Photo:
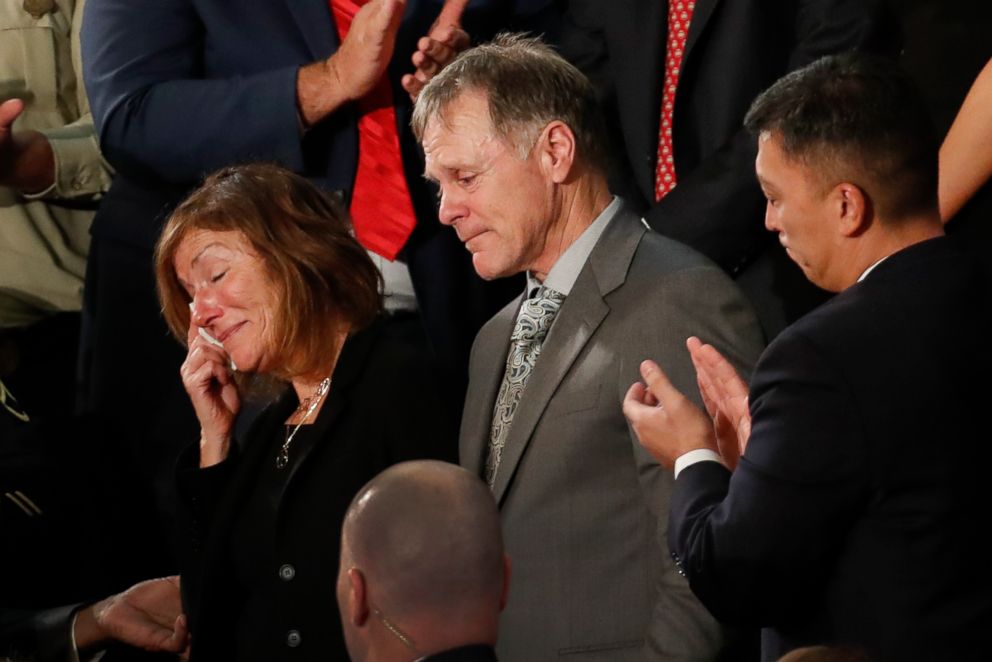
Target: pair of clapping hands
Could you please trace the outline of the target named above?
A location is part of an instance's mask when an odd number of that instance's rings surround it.
[[[718,452],[729,469],[733,470],[744,451],[750,435],[751,422],[748,404],[748,387],[731,365],[712,345],[704,344],[696,337],[687,339],[687,347],[697,375],[697,381],[706,411],[702,411],[674,387],[655,361],[646,360],[639,366],[643,381],[632,385],[625,396],[623,410],[640,442],[663,466],[672,467],[677,458],[693,450],[706,449]]]
[[[297,94],[301,119],[305,126],[312,126],[346,103],[357,101],[373,90],[383,75],[392,58],[397,34],[406,6],[406,0],[369,0],[355,15],[339,48],[327,59],[313,63],[300,70]],[[469,0],[447,0],[427,34],[418,41],[417,49],[410,58],[416,70],[400,79],[402,86],[414,100],[427,82],[469,44],[469,37],[461,27],[461,17]]]

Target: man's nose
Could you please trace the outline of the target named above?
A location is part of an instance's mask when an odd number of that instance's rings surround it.
[[[465,210],[464,205],[459,199],[458,195],[442,189],[440,198],[439,209],[439,219],[442,224],[451,226],[465,215]]]

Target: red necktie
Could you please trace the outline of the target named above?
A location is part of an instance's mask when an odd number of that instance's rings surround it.
[[[676,186],[676,176],[673,157],[672,126],[673,111],[676,91],[687,35],[695,4],[694,0],[669,0],[668,15],[668,36],[665,66],[663,97],[661,112],[655,186],[656,201],[660,200]]]
[[[372,90],[358,102],[359,155],[350,208],[356,237],[362,245],[390,260],[394,260],[410,236],[416,221],[402,161],[391,87],[388,76],[384,75]],[[339,37],[343,41],[357,12],[368,0],[329,0]]]

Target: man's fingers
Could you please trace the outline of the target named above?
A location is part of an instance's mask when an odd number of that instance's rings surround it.
[[[441,63],[446,63],[452,59],[454,55],[454,50],[445,43],[442,39],[432,36],[425,36],[420,39],[418,43],[418,49],[414,56],[415,58],[419,54],[424,58],[434,61],[434,64]],[[449,32],[455,28],[445,28],[445,32]],[[415,66],[421,66],[421,63],[414,61]]]
[[[416,99],[424,85],[411,74],[406,74],[401,79],[401,86],[410,96],[412,101],[416,101]]]
[[[402,15],[405,4],[405,0],[381,0],[378,9],[379,24],[383,26],[387,26],[391,24],[397,14]]]
[[[180,614],[175,620],[171,637],[167,643],[166,651],[176,653],[181,653],[187,647],[189,636],[186,615]]]
[[[440,70],[441,66],[436,59],[429,55],[425,55],[423,51],[417,51],[411,59],[415,66],[417,73],[428,77],[432,77]]]
[[[368,7],[368,12],[374,12],[367,24],[371,28],[377,33],[387,36],[391,41],[395,36],[402,18],[406,0],[380,0],[377,7],[370,3],[361,9]],[[358,21],[360,15],[356,14],[356,18],[352,25]],[[353,28],[348,34],[357,33]]]
[[[690,353],[706,366],[712,380],[720,382],[729,387],[736,388],[743,386],[746,394],[746,385],[728,360],[711,344],[701,344],[694,350],[690,348]]]
[[[718,404],[710,383],[704,377],[702,373],[697,372],[697,385],[705,408],[708,414],[711,418],[715,416],[718,410]]]
[[[469,0],[446,0],[446,1],[434,25],[441,27],[449,25],[461,26],[461,18],[467,5]]]
[[[0,130],[8,129],[19,115],[23,112],[24,106],[24,102],[19,99],[9,99],[0,104]]]
[[[622,406],[623,413],[633,425],[637,426],[642,419],[651,412],[657,410],[657,402],[646,388],[641,382],[635,382],[628,390],[624,398]]]
[[[664,406],[671,401],[682,397],[681,393],[673,386],[665,374],[655,362],[650,360],[644,360],[640,366],[640,372],[648,391]]]
[[[698,374],[702,373],[714,397],[720,400],[731,398],[737,398],[746,397],[748,393],[747,383],[742,379],[727,359],[712,345],[704,344],[694,337],[687,340],[691,358]]]

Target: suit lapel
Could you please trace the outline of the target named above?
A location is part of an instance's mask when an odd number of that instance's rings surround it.
[[[637,216],[625,210],[621,211],[604,232],[566,299],[542,347],[541,353],[515,412],[493,488],[497,503],[501,503],[519,462],[531,440],[535,428],[570,368],[610,311],[604,298],[623,283],[635,250],[645,231]]]
[[[720,0],[696,0],[696,4],[690,24],[689,31],[687,35],[681,71],[685,71],[685,63],[690,59],[692,51],[700,36],[707,24]],[[676,94],[676,101],[678,98],[678,94]]]
[[[314,60],[325,58],[338,47],[339,40],[335,26],[330,12],[328,0],[285,0],[288,7],[303,36],[311,55]]]

